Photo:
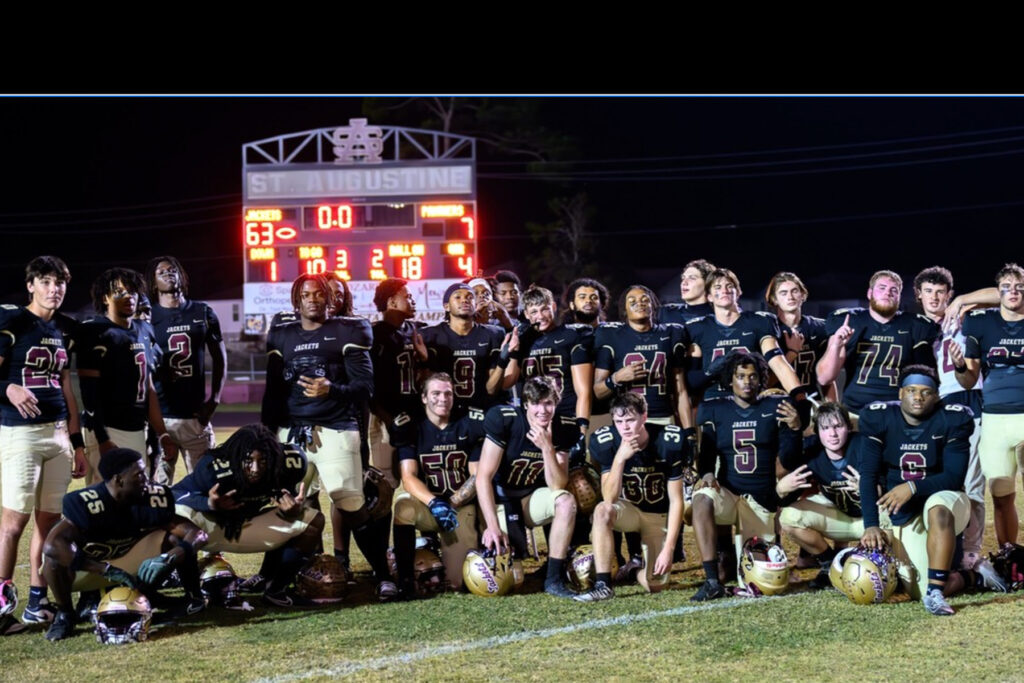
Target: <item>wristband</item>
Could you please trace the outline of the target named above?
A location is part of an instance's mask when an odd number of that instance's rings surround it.
[[[585,429],[589,429],[590,423],[589,419],[584,417],[576,417],[576,426]]]
[[[957,374],[962,374],[967,371],[968,367],[967,367],[966,363],[962,366],[954,366],[954,369]]]
[[[766,362],[770,362],[773,358],[784,355],[783,353],[778,347],[774,347],[776,348],[771,349],[764,354],[764,358]]]
[[[614,380],[612,375],[609,375],[604,382],[605,386],[612,392],[617,392],[618,388],[618,384]]]
[[[912,495],[916,495],[917,492],[916,485],[913,481],[908,481],[906,482],[910,488],[912,492]]]
[[[12,405],[12,404],[6,393],[8,386],[13,383],[9,381],[0,381],[0,404],[7,405]]]
[[[74,449],[85,448],[84,439],[81,432],[74,432],[69,435],[69,439],[71,444]]]
[[[497,366],[504,370],[508,367],[511,361],[511,358],[507,356],[503,357],[500,357],[497,363]]]

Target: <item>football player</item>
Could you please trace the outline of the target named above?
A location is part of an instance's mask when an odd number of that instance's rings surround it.
[[[716,378],[726,355],[736,349],[762,354],[769,367],[787,392],[794,392],[803,386],[779,345],[780,333],[775,315],[767,312],[740,311],[738,303],[742,292],[738,278],[730,269],[717,268],[708,277],[706,284],[714,314],[689,321],[685,327],[691,341],[690,352],[694,371],[688,375],[694,390],[705,389],[704,399],[728,396],[729,378],[723,383],[716,383]],[[698,358],[701,370],[696,369]]]
[[[299,312],[300,320],[273,328],[268,338],[267,386],[262,405],[262,423],[273,428],[280,428],[281,442],[294,442],[302,449],[335,507],[341,511],[342,519],[373,569],[379,598],[386,601],[397,597],[397,588],[389,577],[386,556],[386,534],[374,521],[365,505],[359,422],[373,391],[373,371],[369,353],[372,343],[369,321],[356,317],[327,317],[336,295],[327,279],[318,275],[300,275],[292,285],[292,303]]]
[[[492,284],[486,278],[471,278],[467,283],[473,290],[476,302],[476,314],[474,318],[477,323],[498,326],[509,332],[514,325],[513,321],[508,312],[502,305],[494,302]]]
[[[453,378],[455,398],[454,416],[461,419],[471,407],[484,411],[497,402],[496,396],[502,389],[504,370],[510,362],[510,354],[519,340],[515,331],[508,337],[500,327],[479,324],[474,321],[475,299],[472,289],[467,284],[457,283],[448,287],[442,299],[448,320],[422,330],[422,336],[429,353],[429,366],[432,371],[445,372]]]
[[[606,319],[605,313],[609,300],[609,294],[607,288],[599,282],[590,278],[579,278],[568,285],[563,295],[563,300],[566,311],[563,322],[585,324],[595,328]]]
[[[484,430],[484,413],[472,408],[468,415],[456,421],[450,420],[454,397],[452,378],[444,373],[434,373],[424,382],[421,397],[424,408],[414,413],[402,413],[395,417],[392,441],[398,453],[404,490],[396,496],[394,507],[394,544],[400,591],[403,596],[414,596],[413,571],[416,530],[439,533],[447,579],[454,590],[462,586],[462,569],[466,553],[477,546],[475,482]]]
[[[0,431],[0,462],[2,466],[2,516],[0,520],[0,585],[11,587],[19,542],[30,518],[34,517],[35,525],[30,547],[30,583],[29,604],[22,617],[26,623],[44,623],[53,620],[54,611],[46,599],[47,585],[40,573],[43,543],[48,533],[59,520],[61,501],[73,477],[82,477],[87,469],[76,401],[72,391],[68,362],[73,328],[69,318],[58,313],[70,279],[68,268],[60,258],[41,255],[29,262],[24,272],[30,302],[23,307],[5,305],[0,308],[0,415],[3,427]]]
[[[775,538],[775,513],[778,503],[776,490],[777,476],[784,472],[784,463],[796,462],[801,450],[799,413],[787,397],[775,395],[758,396],[767,379],[767,365],[759,355],[734,352],[727,356],[720,378],[721,388],[730,390],[730,396],[702,402],[697,417],[701,432],[698,472],[700,477],[693,490],[692,519],[706,580],[691,600],[703,601],[724,597],[725,589],[720,580],[717,550],[718,531],[716,525],[736,525],[743,541],[754,535],[771,540]]]
[[[660,322],[684,324],[690,320],[708,315],[713,313],[713,307],[708,301],[706,294],[705,282],[707,278],[715,269],[714,265],[703,259],[696,259],[686,264],[680,278],[680,294],[682,299],[682,303],[671,303],[663,305],[660,314]]]
[[[88,484],[98,483],[99,476],[97,468],[101,454],[116,447],[123,447],[146,454],[146,425],[155,430],[166,457],[173,459],[177,457],[177,446],[166,430],[149,369],[156,364],[151,334],[134,320],[139,297],[144,287],[141,275],[132,269],[112,268],[105,271],[94,281],[91,292],[95,309],[101,315],[78,326],[78,370],[82,400],[84,407],[84,438],[88,460],[86,479]]]
[[[183,457],[186,472],[191,472],[196,461],[215,444],[211,418],[218,405],[227,375],[227,354],[218,318],[212,308],[205,303],[189,299],[189,277],[179,261],[174,256],[158,256],[149,261],[146,271],[147,288],[153,304],[151,321],[157,345],[163,350],[154,382],[166,428]],[[153,470],[156,483],[171,484],[177,459],[161,457]],[[206,397],[205,350],[209,351],[212,368],[210,397]]]
[[[207,550],[211,552],[266,553],[260,574],[267,578],[263,598],[269,604],[286,607],[312,607],[310,601],[287,590],[298,572],[309,561],[319,542],[325,523],[323,514],[305,505],[306,488],[313,475],[302,452],[291,444],[282,446],[272,432],[260,423],[241,427],[219,447],[211,450],[198,461],[193,472],[172,487],[178,514],[187,517],[208,535]]]
[[[602,502],[595,508],[592,539],[597,577],[593,589],[574,598],[579,601],[590,602],[614,598],[611,582],[611,564],[613,552],[613,530],[624,532],[639,532],[642,538],[644,565],[638,576],[642,585],[650,592],[658,592],[667,586],[673,559],[673,550],[681,532],[684,508],[683,485],[684,467],[688,466],[688,444],[678,426],[646,425],[646,402],[641,394],[626,392],[612,399],[611,410],[614,426],[605,426],[591,436],[591,455],[601,468]]]
[[[817,384],[815,368],[828,343],[828,337],[823,319],[803,314],[802,308],[808,297],[808,290],[800,278],[793,272],[779,272],[773,276],[766,290],[765,300],[775,311],[781,334],[778,340],[780,348],[785,350],[786,359],[793,368],[801,384],[809,387]],[[837,395],[834,385],[829,388],[829,395]]]
[[[684,376],[688,341],[685,328],[679,325],[657,323],[658,301],[653,292],[643,285],[633,285],[624,291],[619,302],[621,316],[626,322],[609,323],[598,328],[595,337],[596,360],[595,364],[594,391],[597,399],[604,399],[622,391],[632,391],[642,394],[647,401],[649,421],[656,424],[674,424],[677,416],[681,424],[692,433],[692,417],[689,397]]]
[[[957,403],[969,407],[974,415],[975,429],[970,438],[970,458],[965,486],[971,507],[971,516],[963,538],[963,568],[972,568],[981,558],[981,546],[985,523],[985,480],[981,470],[978,448],[982,410],[981,377],[971,389],[964,389],[957,379],[949,348],[955,342],[961,350],[966,343],[960,330],[943,327],[941,334],[936,340],[934,350],[938,364],[939,388],[940,399],[945,404]],[[938,324],[942,325],[948,305],[953,296],[953,277],[948,269],[938,266],[923,269],[914,279],[915,294],[925,315]]]
[[[871,549],[881,549],[889,540],[880,527],[879,512],[886,511],[892,520],[893,551],[900,561],[900,574],[910,598],[921,599],[927,611],[939,617],[954,614],[945,598],[966,588],[983,587],[1006,591],[1005,585],[986,563],[979,563],[977,572],[966,570],[951,572],[956,536],[965,529],[969,516],[969,501],[963,490],[969,457],[969,439],[974,427],[970,409],[958,404],[940,405],[938,379],[933,368],[923,365],[910,365],[901,370],[899,401],[871,403],[862,413],[859,428],[866,439],[862,462],[860,488],[865,531],[860,543]]]
[[[499,305],[507,311],[508,315],[514,323],[525,322],[520,309],[520,298],[522,287],[520,278],[513,272],[509,270],[499,270],[494,273],[493,278],[495,282],[494,295]]]
[[[1000,304],[998,309],[971,311],[964,320],[962,332],[967,344],[963,349],[955,340],[949,346],[950,358],[958,381],[964,389],[973,388],[979,377],[984,376],[982,429],[978,448],[982,471],[990,486],[994,504],[994,523],[998,545],[1016,542],[1018,535],[1018,516],[1015,505],[1015,484],[1019,455],[1024,438],[1024,333],[1024,269],[1013,262],[1003,267],[996,275]]]
[[[839,403],[828,401],[819,405],[813,417],[814,435],[805,440],[799,467],[794,463],[783,463],[783,468],[793,470],[777,482],[776,492],[782,500],[779,520],[781,527],[820,568],[819,574],[809,584],[814,589],[827,588],[830,584],[829,571],[835,552],[826,541],[850,542],[859,540],[864,532],[859,486],[864,437],[853,430],[848,410]],[[886,529],[890,527],[887,515],[883,515],[880,526]]]
[[[524,407],[496,406],[490,409],[485,418],[485,439],[477,473],[477,495],[485,527],[481,538],[483,546],[501,551],[509,547],[509,533],[514,540],[512,549],[520,559],[525,551],[525,534],[523,525],[530,528],[551,523],[551,531],[548,540],[548,566],[544,589],[547,593],[559,597],[571,597],[576,594],[565,585],[565,565],[576,516],[576,499],[565,489],[568,479],[568,451],[579,438],[579,430],[572,418],[559,418],[554,414],[561,397],[551,377],[538,376],[525,381],[523,391]]]
[[[110,584],[120,584],[135,588],[157,587],[175,569],[186,591],[184,614],[194,614],[206,607],[200,588],[197,552],[207,543],[207,534],[175,512],[173,495],[166,486],[149,484],[143,455],[121,447],[103,452],[98,467],[102,482],[67,494],[62,498],[63,518],[50,532],[45,542],[43,572],[54,593],[57,615],[46,634],[47,640],[56,641],[71,636],[79,615],[72,608],[72,591],[96,591]]]
[[[872,275],[867,293],[869,308],[839,309],[826,319],[826,330],[830,336],[826,349],[816,368],[819,385],[826,386],[837,379],[841,370],[846,370],[845,386],[842,393],[842,402],[854,414],[871,402],[894,400],[898,393],[898,378],[901,368],[911,364],[924,364],[934,368],[936,363],[933,347],[940,334],[939,326],[923,315],[907,313],[899,310],[902,280],[894,271],[880,270]]]
[[[584,433],[589,423],[594,368],[593,363],[593,329],[588,325],[556,323],[556,309],[553,294],[547,288],[532,286],[523,294],[524,312],[532,327],[519,339],[519,350],[512,356],[510,365],[505,371],[505,386],[518,381],[521,373],[527,379],[537,376],[550,376],[563,397],[556,410],[556,415],[573,417]]]

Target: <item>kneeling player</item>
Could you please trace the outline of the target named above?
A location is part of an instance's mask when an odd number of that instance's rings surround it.
[[[484,414],[473,408],[465,418],[450,422],[454,399],[452,378],[445,373],[434,373],[424,382],[422,393],[425,414],[415,419],[404,413],[395,418],[392,444],[397,450],[401,470],[403,491],[396,496],[394,507],[394,542],[401,596],[414,596],[413,569],[415,550],[415,531],[439,532],[447,579],[453,590],[462,586],[462,567],[468,550],[477,546],[475,488],[476,474],[483,434]]]
[[[545,591],[557,597],[572,597],[576,594],[565,585],[565,565],[576,516],[576,499],[565,488],[568,481],[568,451],[579,438],[579,430],[572,418],[555,418],[555,410],[561,396],[549,377],[534,377],[525,382],[523,391],[524,409],[496,405],[488,411],[485,420],[485,439],[477,475],[477,495],[486,526],[481,538],[483,546],[501,551],[509,546],[509,533],[514,535],[514,549],[520,558],[525,551],[525,534],[522,528],[551,524],[548,545],[549,552]]]
[[[865,528],[861,543],[870,548],[880,548],[888,541],[879,526],[879,511],[886,511],[892,519],[894,551],[901,563],[901,577],[911,598],[920,598],[929,612],[940,617],[954,613],[944,598],[968,587],[988,587],[1005,592],[1006,586],[987,565],[979,565],[977,572],[966,570],[950,573],[955,547],[955,537],[966,527],[970,512],[969,500],[963,490],[969,456],[969,440],[974,428],[971,410],[957,404],[940,407],[937,376],[930,367],[912,364],[901,372],[899,402],[872,403],[860,415],[860,430],[867,439],[863,456],[860,486]],[[879,484],[884,494],[878,497]]]
[[[268,579],[264,592],[264,601],[277,606],[312,606],[312,602],[289,591],[288,587],[297,573],[309,560],[316,548],[324,527],[324,518],[321,513],[304,505],[304,498],[307,463],[301,452],[290,445],[283,447],[270,430],[258,423],[241,428],[221,446],[210,451],[200,459],[192,473],[173,486],[178,513],[189,518],[209,535],[207,550],[211,552],[267,553],[260,573]]]
[[[826,541],[850,542],[859,540],[865,534],[860,501],[860,474],[864,437],[853,431],[851,419],[846,407],[834,402],[825,402],[818,407],[813,420],[815,435],[805,440],[803,464],[778,481],[776,491],[783,500],[779,518],[782,530],[793,538],[799,546],[819,563],[820,573],[809,583],[812,589],[828,588],[831,584],[829,572],[835,552]],[[813,495],[796,501],[799,492],[817,487]],[[887,515],[883,515],[880,524],[886,529],[890,527]]]
[[[78,616],[72,609],[71,591],[95,591],[109,584],[120,584],[132,587],[157,585],[176,568],[187,592],[185,613],[197,613],[205,605],[200,589],[196,551],[206,543],[207,535],[187,520],[175,514],[173,498],[168,487],[148,484],[143,455],[130,449],[116,448],[101,455],[98,467],[102,479],[100,483],[66,494],[63,500],[63,518],[48,535],[44,548],[43,574],[53,591],[57,614],[45,636],[53,642],[71,636]]]
[[[601,428],[592,435],[590,445],[591,456],[600,464],[603,501],[595,509],[592,533],[597,579],[593,589],[575,597],[583,603],[613,598],[610,570],[614,550],[613,531],[639,532],[642,538],[644,566],[637,579],[649,592],[657,592],[667,586],[673,558],[673,550],[681,530],[684,510],[683,481],[687,443],[679,426],[646,425],[646,402],[642,395],[628,392],[613,398],[610,409],[614,425]]]
[[[718,525],[737,525],[744,541],[752,536],[773,539],[775,535],[774,521],[778,498],[775,490],[780,463],[795,462],[800,450],[800,421],[797,411],[786,397],[774,395],[758,398],[767,376],[767,365],[760,355],[733,353],[727,360],[720,376],[720,385],[731,395],[703,402],[698,410],[698,421],[702,433],[698,472],[702,476],[694,487],[692,505],[693,524],[706,578],[705,582],[691,600],[702,601],[723,597],[726,588],[720,583],[716,550]],[[715,478],[716,467],[721,475]]]

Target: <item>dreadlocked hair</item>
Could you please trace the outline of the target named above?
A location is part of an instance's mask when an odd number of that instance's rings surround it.
[[[230,487],[235,489],[241,497],[249,491],[274,486],[283,479],[285,464],[283,449],[275,434],[262,424],[254,423],[240,428],[220,446],[210,450],[214,457],[230,462],[232,471],[235,475]],[[264,456],[267,466],[267,475],[261,482],[249,483],[244,475],[243,462],[253,450],[258,450]]]

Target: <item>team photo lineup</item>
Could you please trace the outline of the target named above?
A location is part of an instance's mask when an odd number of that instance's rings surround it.
[[[213,308],[190,297],[187,269],[173,256],[155,256],[142,271],[111,267],[90,284],[95,316],[79,321],[59,311],[73,275],[61,257],[40,255],[25,265],[26,306],[0,305],[0,482],[0,635],[61,640],[90,631],[104,644],[143,641],[153,623],[182,623],[207,610],[251,611],[257,600],[271,610],[338,609],[354,585],[351,540],[369,565],[374,599],[384,602],[423,600],[450,590],[487,598],[540,589],[552,599],[588,603],[614,599],[617,587],[636,583],[651,594],[667,589],[680,562],[698,560],[704,578],[690,601],[777,595],[788,591],[837,590],[857,604],[881,603],[900,591],[935,616],[954,615],[947,597],[973,591],[1009,592],[1024,587],[1015,494],[1024,440],[1024,269],[1010,262],[993,274],[992,286],[956,296],[951,271],[934,265],[907,279],[886,269],[848,287],[865,295],[866,307],[838,309],[822,320],[801,312],[809,292],[798,274],[784,271],[750,288],[764,291],[764,310],[742,310],[738,274],[700,259],[684,264],[679,276],[681,302],[662,304],[648,285],[630,284],[614,297],[598,279],[580,278],[556,293],[506,270],[452,284],[443,293],[444,320],[431,326],[416,321],[417,304],[404,279],[386,278],[374,290],[375,321],[355,315],[347,282],[336,274],[300,275],[291,286],[292,309],[275,315],[266,337],[266,383],[258,420],[239,428],[218,445],[213,432],[227,377],[227,349]],[[238,577],[230,562],[238,553],[260,556],[258,572]],[[900,310],[904,287],[912,288],[917,310]],[[699,559],[683,553],[683,534],[692,534]],[[19,562],[29,566],[28,585],[13,583]],[[994,527],[995,545],[983,548],[986,515]],[[810,580],[798,580],[793,568],[818,570]],[[334,547],[323,547],[329,519]],[[783,537],[800,550],[787,558]],[[26,533],[29,558],[17,557]],[[540,567],[527,577],[524,560]]]

